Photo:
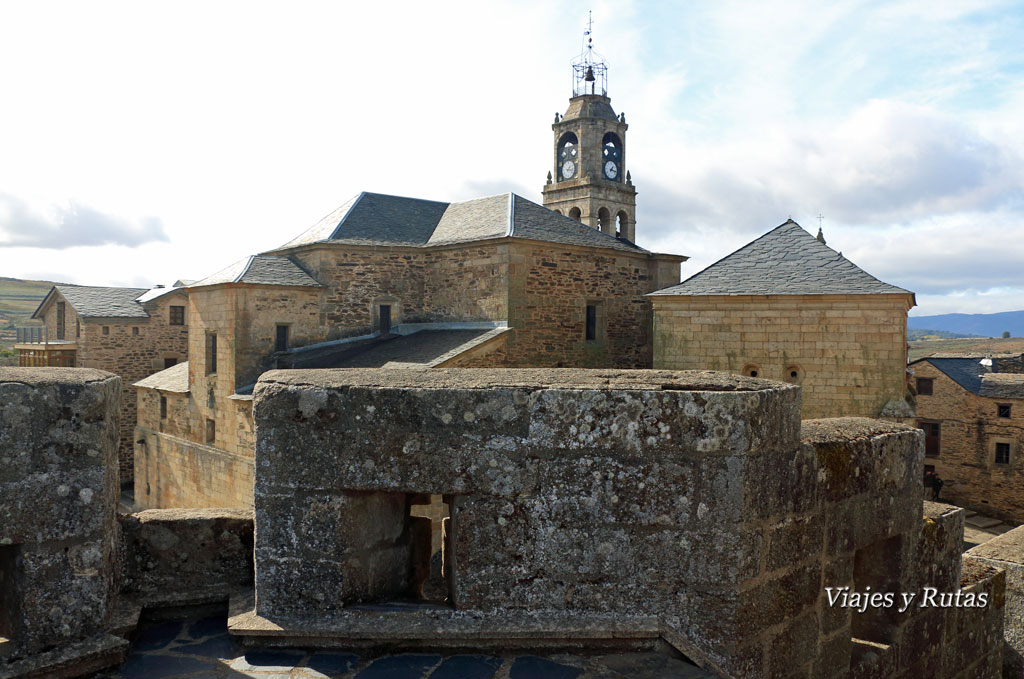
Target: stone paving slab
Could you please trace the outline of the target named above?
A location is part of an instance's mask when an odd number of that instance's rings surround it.
[[[245,649],[228,634],[225,615],[196,620],[155,622],[141,625],[125,663],[121,668],[98,675],[98,679],[267,679],[709,679],[716,676],[678,658],[654,652],[634,652],[588,656],[569,654],[537,655],[523,653],[499,655],[466,653],[452,654],[424,653],[399,653],[373,658],[342,651],[287,649]]]

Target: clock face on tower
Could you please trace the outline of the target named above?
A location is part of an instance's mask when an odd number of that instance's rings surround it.
[[[563,162],[561,169],[562,179],[570,179],[574,177],[575,171],[575,163],[571,160],[567,160]]]
[[[604,168],[604,172],[607,177],[611,179],[615,179],[618,173],[618,169],[616,163],[610,160],[605,163]]]

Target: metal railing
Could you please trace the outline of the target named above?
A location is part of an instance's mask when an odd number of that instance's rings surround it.
[[[35,327],[16,327],[16,343],[21,344],[44,344],[49,343],[48,332],[48,328],[44,326],[39,326]]]

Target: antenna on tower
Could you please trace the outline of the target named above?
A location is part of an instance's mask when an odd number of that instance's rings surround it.
[[[583,44],[581,52],[573,62],[574,79],[573,86],[573,96],[590,95],[596,95],[599,89],[601,96],[607,96],[607,67],[602,57],[593,51],[592,26],[592,11],[588,11],[588,19],[583,36]]]

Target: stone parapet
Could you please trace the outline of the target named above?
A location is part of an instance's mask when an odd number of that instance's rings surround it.
[[[1,654],[8,659],[28,657],[57,646],[79,642],[103,633],[111,613],[116,584],[116,510],[118,494],[118,417],[122,381],[116,376],[99,370],[66,368],[0,368],[0,637],[7,638]]]

